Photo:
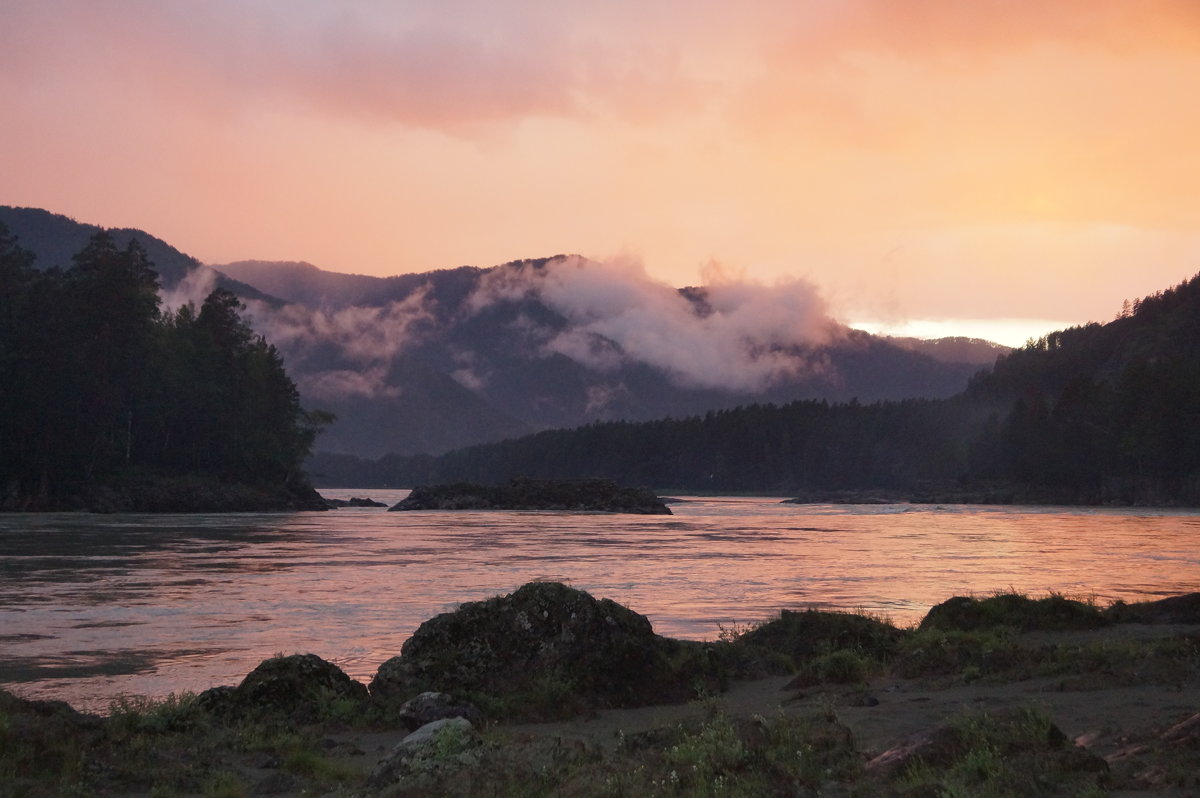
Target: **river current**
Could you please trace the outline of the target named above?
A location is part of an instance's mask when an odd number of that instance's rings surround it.
[[[861,506],[794,505],[763,498],[694,498],[673,505],[674,516],[501,512],[386,512],[381,509],[342,509],[324,513],[185,515],[0,514],[0,685],[24,697],[63,699],[79,708],[102,712],[121,694],[157,697],[237,682],[262,660],[278,653],[315,652],[365,682],[424,620],[464,602],[506,593],[531,580],[560,580],[648,615],[658,633],[690,639],[713,639],[725,627],[758,621],[786,608],[864,610],[884,615],[901,625],[916,623],[931,606],[951,596],[1013,590],[1037,595],[1052,591],[1100,602],[1146,600],[1200,589],[1200,514],[1165,510],[893,505]],[[391,504],[406,492],[322,490],[333,499],[364,493]]]

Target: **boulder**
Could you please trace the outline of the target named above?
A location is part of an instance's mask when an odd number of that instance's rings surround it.
[[[12,734],[14,738],[27,738],[34,730],[54,736],[66,735],[76,731],[100,731],[104,725],[104,719],[95,715],[79,712],[65,702],[54,700],[32,700],[19,698],[6,690],[0,689],[0,716],[6,720],[3,730]]]
[[[424,510],[491,510],[599,512],[642,514],[672,514],[666,504],[648,489],[623,487],[610,480],[539,480],[517,479],[506,485],[488,485],[464,483],[417,487],[403,500],[391,507],[389,511]]]
[[[1002,594],[980,599],[960,596],[951,598],[931,608],[919,625],[920,630],[938,629],[968,631],[991,628],[1008,627],[1023,631],[1044,630],[1092,629],[1106,625],[1110,621],[1093,605],[1052,594],[1038,600],[1015,594]]]
[[[696,677],[709,668],[696,643],[697,656],[683,643],[657,636],[646,618],[608,599],[595,599],[587,593],[556,582],[532,582],[507,595],[468,604],[424,622],[401,648],[401,655],[384,662],[369,686],[373,698],[394,705],[420,692],[434,690],[511,699],[525,705],[513,711],[526,717],[562,713],[585,706],[630,706],[688,698]]]
[[[1190,593],[1177,596],[1173,596],[1159,600],[1129,604],[1118,601],[1105,611],[1105,616],[1117,623],[1170,624],[1200,624],[1200,593]]]
[[[860,614],[814,610],[798,611],[783,610],[778,618],[755,627],[739,637],[739,644],[757,646],[787,655],[797,664],[818,654],[839,649],[852,649],[880,660],[887,660],[895,651],[904,633],[886,622]]]
[[[356,707],[365,710],[370,699],[365,685],[353,680],[336,666],[313,654],[295,654],[272,658],[261,662],[236,688],[220,687],[204,691],[198,698],[199,705],[214,715],[229,717],[250,714],[280,715],[296,722],[312,722],[326,718],[333,712],[336,704],[342,704],[341,711],[353,711]]]
[[[457,701],[448,693],[427,691],[420,694],[406,702],[400,708],[397,714],[397,720],[402,724],[414,730],[438,720],[450,718],[462,718],[474,725],[479,725],[482,721],[482,715],[476,707],[466,702]]]
[[[368,786],[375,789],[384,788],[403,780],[421,779],[428,781],[444,775],[445,771],[468,767],[479,761],[474,751],[480,741],[471,723],[462,717],[438,719],[421,726],[401,740],[375,768],[368,781]]]

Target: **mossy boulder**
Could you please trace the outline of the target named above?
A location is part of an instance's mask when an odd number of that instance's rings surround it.
[[[1109,622],[1096,606],[1056,595],[1035,599],[1015,594],[1001,594],[982,599],[970,597],[954,597],[932,607],[919,625],[920,630],[949,630],[970,631],[1001,627],[1010,627],[1021,631],[1087,629],[1103,626]]]
[[[1104,612],[1105,617],[1116,623],[1171,624],[1200,624],[1200,593],[1191,593],[1152,601],[1127,604],[1120,601],[1115,603]]]
[[[639,514],[671,514],[671,509],[649,489],[625,487],[606,479],[576,480],[540,480],[516,479],[505,485],[488,485],[472,483],[457,483],[417,487],[403,500],[391,507],[389,511],[424,510],[489,510],[603,512]]]
[[[369,702],[369,695],[365,686],[351,678],[336,666],[313,654],[296,654],[276,657],[263,661],[235,688],[221,687],[205,691],[197,698],[202,708],[220,716],[273,715],[285,717],[296,722],[313,722],[352,715],[365,710]]]
[[[657,636],[647,618],[621,605],[556,582],[532,582],[510,594],[468,604],[424,622],[402,647],[400,655],[383,663],[369,687],[373,698],[389,704],[402,702],[418,693],[433,690],[471,697],[485,712],[502,702],[510,715],[530,717],[564,714],[587,707],[633,706],[689,697],[695,679],[717,671],[717,664],[708,667],[703,647]]]
[[[764,648],[788,656],[798,665],[815,657],[840,650],[850,650],[880,661],[887,661],[894,653],[904,633],[887,622],[864,615],[813,610],[797,611],[784,610],[778,618],[755,627],[738,638],[739,644]]]

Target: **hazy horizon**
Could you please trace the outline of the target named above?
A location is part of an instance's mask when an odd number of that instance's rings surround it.
[[[875,330],[934,329],[1019,344],[1052,328],[1113,319],[1123,302],[1178,283],[1200,270],[1200,217],[1194,212],[1200,157],[1192,145],[1200,118],[1193,95],[1200,64],[1200,7],[1189,0],[1018,2],[757,0],[735,6],[703,0],[568,6],[524,0],[446,5],[426,0],[404,2],[160,4],[9,0],[0,37],[2,203],[43,208],[104,226],[144,228],[209,264],[241,259],[306,260],[331,271],[384,275],[499,263],[565,251],[601,261],[634,260],[660,282],[681,287],[715,271],[766,289],[801,279],[816,287],[832,316]]]

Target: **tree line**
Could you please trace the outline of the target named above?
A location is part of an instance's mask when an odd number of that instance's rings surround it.
[[[330,419],[322,413],[305,411],[277,350],[247,325],[238,298],[222,288],[211,293],[198,309],[189,304],[172,313],[161,308],[157,273],[139,242],[120,249],[106,232],[97,233],[74,257],[72,268],[36,269],[33,257],[0,224],[0,505],[33,508],[68,506],[95,487],[131,475],[200,475],[231,483],[288,488],[308,485],[301,467],[321,426]]]

